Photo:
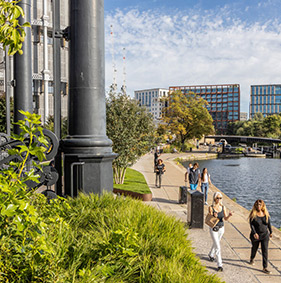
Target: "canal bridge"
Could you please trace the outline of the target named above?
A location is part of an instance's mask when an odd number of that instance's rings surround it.
[[[278,150],[278,145],[281,144],[281,139],[270,138],[260,137],[245,136],[225,135],[210,135],[205,137],[205,139],[213,139],[217,142],[225,140],[226,142],[230,144],[235,143],[244,143],[248,145],[251,144],[254,148],[262,153],[264,153],[268,156],[275,157],[281,157],[281,152],[279,148]],[[264,145],[259,145],[258,144],[258,143],[263,144]],[[268,144],[268,146],[263,146],[265,145],[264,144]]]
[[[246,136],[228,135],[208,135],[210,136],[206,136],[205,139],[215,139],[216,143],[217,142],[223,139],[224,139],[228,142],[226,143],[244,143],[248,144],[259,143],[264,143],[273,145],[274,144],[281,144],[281,139],[270,138],[260,137]]]

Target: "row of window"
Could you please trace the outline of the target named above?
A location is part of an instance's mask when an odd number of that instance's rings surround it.
[[[278,86],[251,86],[251,94],[254,95],[266,95],[281,94],[281,85],[276,85]]]
[[[252,105],[251,108],[252,111],[250,112],[255,113],[259,112],[264,113],[269,113],[271,114],[276,113],[280,113],[281,111],[281,105],[274,104],[276,105]]]
[[[281,96],[279,95],[273,96],[275,95],[260,96],[260,95],[258,96],[251,96],[251,103],[254,104],[270,104],[281,103]]]
[[[195,94],[204,93],[224,93],[239,92],[239,87],[235,86],[231,86],[227,87],[216,87],[208,88],[204,87],[200,88],[181,88],[181,91],[185,93],[192,92],[197,93]],[[170,88],[171,91],[174,91],[178,89],[179,88]]]

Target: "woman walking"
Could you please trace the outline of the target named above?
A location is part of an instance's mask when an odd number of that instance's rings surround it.
[[[162,159],[158,159],[158,162],[155,168],[156,177],[155,184],[156,187],[161,188],[161,184],[162,176],[166,170],[165,165],[166,164],[164,164]],[[160,185],[158,186],[157,187],[157,182]]]
[[[207,168],[204,168],[202,172],[201,179],[201,191],[204,195],[205,205],[209,204],[207,203],[208,191],[209,185],[211,185],[210,173],[209,175]]]
[[[262,256],[263,266],[263,272],[267,274],[272,273],[267,269],[268,261],[268,249],[269,237],[272,238],[272,230],[269,213],[263,200],[259,199],[254,204],[249,216],[251,232],[250,237],[252,244],[250,260],[250,264],[254,266],[254,259],[260,243],[261,243]]]
[[[228,220],[232,215],[231,211],[229,211],[228,215],[227,215],[225,206],[223,206],[222,201],[222,195],[220,192],[216,192],[213,196],[213,204],[209,207],[208,212],[209,210],[209,214],[211,214],[219,219],[219,221],[214,228],[210,228],[210,234],[213,241],[213,244],[208,256],[209,256],[210,261],[214,261],[216,256],[218,269],[216,270],[221,272],[223,271],[221,253],[220,241],[224,233],[224,221],[222,220]]]

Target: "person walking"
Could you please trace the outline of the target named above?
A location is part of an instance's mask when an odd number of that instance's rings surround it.
[[[249,216],[250,226],[251,229],[250,238],[252,244],[250,260],[250,264],[254,266],[254,259],[260,243],[261,244],[262,256],[263,268],[263,272],[267,274],[272,273],[267,269],[268,263],[268,246],[269,240],[272,236],[272,229],[270,220],[270,216],[263,200],[258,199],[254,204]]]
[[[158,163],[158,160],[160,156],[160,153],[157,149],[157,147],[154,154],[154,167],[156,167]]]
[[[208,191],[209,185],[211,185],[210,173],[209,175],[207,168],[204,168],[201,175],[201,190],[204,195],[205,205],[209,204],[207,203]]]
[[[187,179],[190,172],[190,169],[193,168],[193,164],[190,162],[188,166],[187,170],[185,174],[185,183],[187,183]]]
[[[156,187],[161,188],[161,182],[162,176],[166,170],[165,165],[166,164],[164,164],[162,159],[158,159],[158,163],[155,168],[156,178],[155,185]],[[159,185],[157,187],[157,182]]]
[[[192,168],[190,168],[188,176],[189,178],[190,189],[192,190],[196,190],[199,183],[199,187],[200,185],[201,181],[200,176],[200,172],[199,165],[196,161],[196,163],[194,163]]]
[[[216,256],[217,264],[218,268],[217,271],[222,272],[223,270],[222,263],[221,250],[220,241],[224,233],[224,220],[228,220],[232,215],[232,211],[229,211],[228,215],[227,215],[225,206],[223,206],[222,201],[222,194],[219,192],[215,192],[213,196],[213,203],[208,209],[209,214],[210,214],[219,219],[219,221],[214,228],[210,228],[210,234],[213,241],[213,244],[210,251],[208,255],[210,261],[214,261]]]

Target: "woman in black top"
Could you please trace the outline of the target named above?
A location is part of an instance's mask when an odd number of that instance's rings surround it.
[[[161,184],[162,174],[166,171],[165,164],[164,164],[162,159],[158,159],[157,165],[156,165],[155,169],[156,177],[155,186],[159,188],[161,188]],[[157,183],[159,183],[159,186],[157,186]]]
[[[262,254],[263,264],[263,271],[267,274],[272,273],[267,269],[268,253],[268,247],[269,237],[272,238],[272,229],[270,221],[270,217],[265,204],[263,200],[257,200],[254,205],[251,211],[249,216],[251,232],[250,237],[252,244],[250,262],[251,265],[254,265],[254,259],[256,255],[257,250],[259,246],[259,243],[261,243]]]

